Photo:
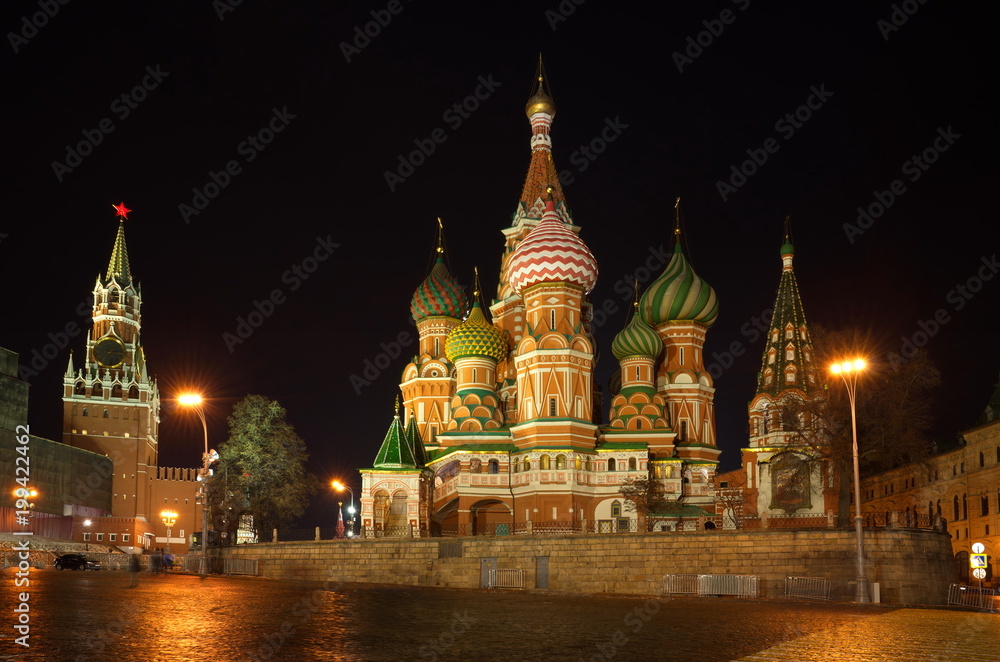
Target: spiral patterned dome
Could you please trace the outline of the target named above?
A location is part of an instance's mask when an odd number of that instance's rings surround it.
[[[654,328],[660,324],[672,321],[692,321],[708,326],[714,323],[718,315],[718,302],[715,290],[692,270],[677,242],[670,261],[662,274],[653,282],[640,299],[640,314],[644,322]]]
[[[622,331],[617,334],[612,343],[612,353],[619,361],[631,357],[648,357],[654,359],[658,357],[663,348],[663,344],[658,334],[637,315],[633,315],[631,320]]]
[[[411,300],[410,308],[413,319],[418,322],[426,317],[437,316],[446,316],[460,319],[467,307],[468,301],[464,290],[449,272],[442,258],[438,257],[437,261],[428,276],[416,289]]]
[[[524,289],[536,284],[550,282],[568,282],[579,286],[588,293],[596,283],[598,272],[597,262],[590,250],[580,237],[567,228],[555,208],[555,203],[550,200],[546,205],[541,221],[520,243],[511,255],[507,274],[508,282],[517,294],[521,294]]]
[[[477,301],[465,321],[453,329],[448,335],[445,345],[445,352],[447,359],[453,363],[458,359],[469,356],[475,356],[492,358],[499,362],[507,353],[506,343],[498,330],[487,321]]]

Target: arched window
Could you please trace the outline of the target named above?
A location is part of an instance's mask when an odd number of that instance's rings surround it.
[[[984,495],[981,498],[981,516],[985,516],[989,514],[989,501],[988,496]]]
[[[75,394],[80,395],[84,395],[86,388],[85,383],[81,381],[77,383],[74,390]],[[1000,455],[1000,448],[998,448],[998,455]]]
[[[963,493],[962,498],[962,507],[963,515],[962,519],[968,519],[968,504],[967,495]]]
[[[523,471],[526,471],[524,472],[530,471],[531,466],[529,458],[525,458],[523,464]]]
[[[979,465],[981,469],[985,466],[985,456],[982,450],[979,454]]]
[[[592,459],[588,456],[585,461],[585,469],[588,473],[589,472],[593,470]]]
[[[575,469],[579,471],[582,467],[582,462],[581,457],[577,454],[574,461],[575,465]]]
[[[82,416],[87,417],[88,415],[88,408],[86,407],[84,407],[82,411]]]
[[[138,387],[134,385],[129,388],[128,395],[129,400],[139,400],[139,392]]]
[[[680,437],[680,441],[685,442],[687,441],[687,421],[682,421],[681,424]]]
[[[547,455],[541,455],[540,466],[541,470],[546,470],[550,469],[550,457]]]
[[[612,502],[611,511],[612,517],[620,517],[622,510],[622,505],[620,501],[616,500]]]
[[[628,459],[628,468],[631,472],[636,470],[636,457],[632,457]]]
[[[566,456],[561,454],[556,457],[556,469],[566,469]]]
[[[116,383],[113,386],[111,390],[111,399],[121,399],[122,395],[122,390],[121,385]]]
[[[491,459],[488,463],[488,473],[493,474],[499,474],[499,462],[495,459]]]
[[[481,460],[478,458],[473,458],[470,463],[470,473],[481,473]]]
[[[960,520],[959,514],[960,516],[959,503],[958,497],[956,494],[953,498],[953,504],[954,520]]]
[[[104,409],[103,412],[103,418],[109,418],[109,411],[108,409]]]
[[[642,423],[643,423],[642,419],[637,419],[636,422],[636,428],[637,430],[641,430],[642,428]]]
[[[608,471],[611,472],[616,471],[616,462],[615,458],[609,458],[608,463]]]
[[[101,397],[103,391],[100,382],[95,382],[92,387],[92,395],[95,397]]]

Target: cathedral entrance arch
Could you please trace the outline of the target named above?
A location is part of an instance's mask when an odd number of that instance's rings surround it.
[[[485,499],[476,502],[470,507],[471,519],[471,527],[473,535],[508,535],[512,533],[513,525],[512,511],[506,503],[495,499]]]

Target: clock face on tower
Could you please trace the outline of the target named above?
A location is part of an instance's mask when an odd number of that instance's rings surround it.
[[[93,350],[95,358],[102,367],[113,368],[120,366],[123,362],[126,354],[125,348],[122,342],[115,338],[108,337],[101,340],[96,343]]]

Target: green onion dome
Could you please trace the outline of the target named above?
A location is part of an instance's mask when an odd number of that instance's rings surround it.
[[[653,282],[640,299],[640,314],[644,322],[654,328],[663,323],[674,321],[686,321],[697,322],[707,326],[713,324],[718,315],[718,301],[714,289],[694,272],[687,261],[678,242],[675,246],[671,259],[661,276]]]
[[[411,314],[414,320],[418,322],[426,317],[437,316],[446,316],[460,319],[467,308],[468,300],[464,290],[449,272],[442,258],[438,257],[437,261],[428,276],[415,291],[411,300]]]
[[[630,321],[621,332],[616,335],[612,343],[612,353],[619,361],[631,357],[648,357],[654,359],[658,357],[663,348],[663,344],[658,334],[637,315],[633,315]]]
[[[507,346],[501,334],[485,317],[478,302],[476,302],[465,321],[453,329],[448,335],[445,345],[445,352],[447,359],[453,363],[458,359],[469,356],[487,357],[499,361],[507,355]]]

